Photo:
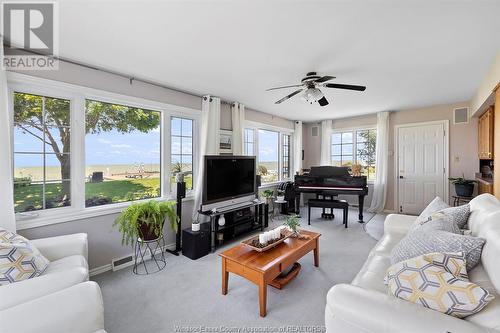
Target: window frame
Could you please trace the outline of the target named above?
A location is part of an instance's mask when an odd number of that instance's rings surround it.
[[[192,160],[192,189],[186,188],[186,196],[190,196],[194,195],[196,181],[194,180],[198,173],[195,173],[195,165],[197,161],[195,153],[195,129],[196,123],[194,119],[184,116],[170,115],[168,120],[169,126],[169,134],[168,132],[169,140],[169,148],[170,152],[168,157],[169,159],[168,170],[169,170],[168,174],[168,178],[167,182],[169,187],[171,187],[171,182],[170,184],[172,161],[172,155],[177,155],[181,156],[181,162],[183,155],[189,155],[182,153],[182,138],[188,137],[182,135],[182,125],[181,128],[181,135],[178,136],[171,133],[172,119],[175,118],[183,120],[192,120],[192,133],[191,137],[192,141],[192,150],[191,154]],[[172,154],[171,150],[171,146],[172,142],[171,140],[172,136],[181,137],[181,154]]]
[[[377,127],[374,123],[374,125],[370,125],[357,127],[341,128],[337,128],[333,129],[330,139],[330,165],[333,157],[334,156],[333,152],[333,145],[342,145],[340,144],[333,144],[333,135],[336,134],[348,132],[352,132],[353,136],[353,139],[351,144],[353,151],[352,155],[353,159],[353,163],[357,163],[358,159],[357,152],[357,132],[360,131],[373,130],[377,131]],[[373,184],[376,180],[370,180],[366,179],[369,184]],[[336,157],[340,155],[335,155]],[[376,167],[376,162],[375,165]]]
[[[161,113],[160,140],[160,161],[162,170],[167,170],[161,173],[161,196],[152,200],[164,201],[174,199],[169,180],[171,167],[171,139],[170,134],[172,117],[188,118],[193,120],[193,174],[197,175],[199,159],[198,134],[199,123],[201,119],[201,110],[194,109],[106,91],[12,72],[8,72],[8,106],[11,128],[12,178],[14,171],[14,161],[13,156],[14,142],[13,119],[14,114],[13,103],[14,92],[18,92],[56,98],[66,99],[70,101],[71,154],[71,205],[69,206],[16,214],[16,222],[18,230],[78,220],[88,218],[119,213],[126,207],[134,203],[146,201],[151,199],[139,200],[85,208],[85,100],[88,99],[157,111]],[[193,191],[189,191],[186,200],[193,200]]]
[[[294,170],[293,162],[293,151],[294,133],[294,129],[285,128],[261,123],[247,120],[244,124],[244,129],[252,129],[254,134],[254,150],[257,166],[259,162],[258,150],[259,152],[259,141],[258,130],[263,130],[277,132],[279,136],[278,139],[278,169],[279,171],[278,180],[274,182],[262,183],[261,188],[269,187],[274,186],[282,182],[287,181],[291,181],[293,177],[292,170]],[[290,147],[290,163],[289,167],[290,173],[290,177],[286,178],[283,177],[283,134],[290,135],[289,145]]]
[[[46,198],[46,185],[51,182],[45,179],[46,158],[49,156],[55,156],[55,153],[47,152],[46,150],[45,143],[42,144],[42,151],[40,152],[28,151],[24,152],[16,150],[14,139],[15,133],[15,123],[13,120],[11,129],[12,133],[12,145],[11,149],[12,161],[12,171],[14,172],[16,154],[25,155],[39,155],[43,157],[42,167],[44,170],[43,181],[35,181],[35,183],[40,183],[43,187],[42,208],[34,211],[35,212],[41,212],[43,211],[63,208],[67,208],[69,206],[50,208],[45,208]],[[72,129],[73,131],[72,118],[74,113],[72,107],[72,102],[70,99],[48,95],[34,94],[21,91],[13,90],[7,98],[12,99],[12,119],[13,117],[14,110],[13,103],[15,93],[26,94],[47,98],[57,99],[69,101],[69,111],[70,121],[69,125],[70,133],[70,152],[68,153],[70,157],[70,169],[72,172],[73,154],[73,137]],[[70,172],[70,179],[61,179],[61,184],[65,181],[70,181],[70,206],[72,205],[72,201],[74,189],[72,183],[72,175]],[[46,111],[45,102],[43,102],[43,111]],[[43,122],[42,127],[47,126]],[[10,106],[10,100],[9,102],[9,108]]]

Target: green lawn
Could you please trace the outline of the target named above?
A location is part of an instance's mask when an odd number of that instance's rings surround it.
[[[99,183],[86,183],[85,190],[85,196],[86,200],[93,198],[107,198],[113,203],[157,197],[160,195],[160,178],[150,178],[148,179],[134,179],[107,181]],[[29,185],[22,187],[15,187],[14,192],[15,212],[21,212],[31,210],[37,210],[42,208],[42,185]],[[64,206],[64,202],[62,202],[62,184],[46,184],[46,196],[47,208]],[[188,189],[192,188],[192,177],[185,177],[186,183]]]

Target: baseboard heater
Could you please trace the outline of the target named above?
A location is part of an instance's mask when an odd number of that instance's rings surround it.
[[[129,255],[121,258],[113,259],[111,264],[113,272],[114,271],[116,271],[132,265],[133,265],[134,259],[133,255]]]

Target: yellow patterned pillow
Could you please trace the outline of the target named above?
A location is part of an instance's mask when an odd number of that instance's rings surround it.
[[[28,241],[19,241],[10,243],[0,242],[0,285],[8,284],[39,276],[44,272],[50,262]]]
[[[11,242],[17,242],[19,241],[24,242],[28,242],[28,240],[22,236],[15,233],[9,231],[5,229],[0,227],[0,242],[10,243]]]
[[[433,253],[409,259],[391,266],[388,270],[387,275],[388,289],[389,293],[397,297],[452,316],[463,318],[480,311],[495,297],[486,290],[464,278],[465,259],[456,254],[441,254]]]

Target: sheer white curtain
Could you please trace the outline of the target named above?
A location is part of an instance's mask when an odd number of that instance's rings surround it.
[[[6,71],[0,68],[0,168],[1,172],[0,177],[0,191],[1,195],[0,202],[0,226],[10,231],[16,231],[15,215],[14,213],[12,167],[12,143],[11,128],[12,120],[8,108],[8,92]],[[0,37],[0,60],[3,64],[3,38]]]
[[[301,171],[302,167],[302,130],[302,121],[295,121],[295,125],[293,139],[293,164],[294,174]]]
[[[332,124],[332,120],[325,120],[321,122],[321,153],[320,164],[321,166],[330,165],[331,163],[331,146]]]
[[[193,213],[193,219],[197,218],[199,209],[202,201],[204,166],[204,155],[219,155],[220,135],[220,98],[207,95],[202,97],[202,114],[199,135],[199,143],[198,148],[199,155],[197,173],[195,177],[195,193]]]
[[[384,111],[377,114],[376,164],[376,178],[370,207],[367,211],[372,212],[382,212],[385,206],[387,191],[388,169],[389,127],[389,111]]]
[[[233,155],[242,155],[244,150],[243,149],[244,121],[245,121],[245,106],[242,104],[237,102],[233,102],[231,106],[232,124],[232,147]]]

